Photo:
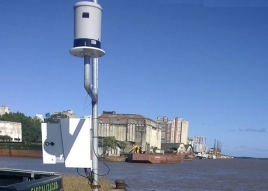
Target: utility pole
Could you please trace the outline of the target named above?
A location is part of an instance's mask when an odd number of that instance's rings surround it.
[[[92,2],[83,1],[79,2],[74,5],[74,47],[70,50],[70,54],[79,57],[84,58],[84,87],[92,100],[92,116],[93,136],[92,140],[93,146],[92,151],[92,167],[91,174],[93,174],[93,179],[91,182],[91,187],[94,191],[98,191],[98,188],[100,188],[98,175],[98,159],[97,155],[98,151],[98,58],[104,55],[106,53],[101,48],[101,21],[102,9],[97,0],[93,0]],[[92,59],[92,72],[90,70],[90,59]],[[92,84],[90,83],[91,77],[90,73],[92,76]]]
[[[98,153],[98,58],[93,58],[93,63],[92,67],[93,73],[93,93],[97,96],[97,100],[96,101],[92,100],[92,111],[93,129],[93,149],[95,152],[95,154],[93,154],[93,169],[94,173],[93,177],[95,181],[94,181],[93,185],[98,185],[99,180],[98,175],[98,156],[96,156]],[[93,0],[94,3],[98,4],[98,0]],[[95,190],[93,186],[93,190],[94,190],[98,191],[98,187],[95,188]]]

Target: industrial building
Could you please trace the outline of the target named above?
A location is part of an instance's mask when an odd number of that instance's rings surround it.
[[[130,142],[133,144],[141,146],[143,151],[149,153],[154,147],[161,148],[161,129],[160,125],[156,122],[150,119],[138,114],[117,114],[114,112],[104,112],[98,117],[99,121],[98,134],[101,138],[102,137],[114,136],[118,141],[123,141]]]

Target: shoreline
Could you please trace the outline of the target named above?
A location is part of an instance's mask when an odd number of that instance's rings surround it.
[[[17,157],[22,157],[37,158],[41,158],[43,157],[42,153],[42,149],[41,151],[37,150],[26,150],[10,149],[1,149],[0,147],[0,156],[4,156]]]

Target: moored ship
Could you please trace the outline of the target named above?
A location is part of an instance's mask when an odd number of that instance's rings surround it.
[[[184,155],[182,154],[144,154],[132,153],[134,154],[129,154],[127,160],[128,162],[139,163],[144,163],[161,164],[166,164],[175,163],[179,163],[183,161]]]

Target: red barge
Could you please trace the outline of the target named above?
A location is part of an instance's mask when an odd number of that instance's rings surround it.
[[[145,163],[160,164],[164,164],[179,163],[183,161],[184,157],[184,155],[182,154],[141,154],[133,153],[128,155],[127,160],[128,162],[139,163]]]

